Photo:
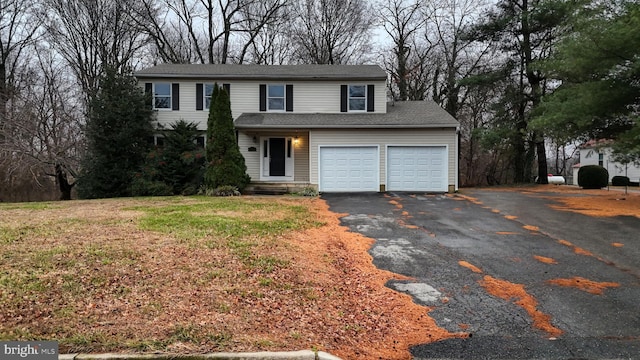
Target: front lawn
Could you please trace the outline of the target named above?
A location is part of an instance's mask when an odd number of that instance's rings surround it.
[[[62,353],[131,352],[197,353],[223,351],[246,351],[320,349],[345,358],[409,358],[408,346],[452,335],[437,328],[427,314],[428,309],[413,304],[408,296],[392,292],[383,284],[394,275],[374,268],[367,251],[371,241],[340,227],[337,215],[329,212],[323,200],[291,197],[249,197],[227,198],[193,197],[115,199],[46,203],[0,204],[0,340],[58,340]]]

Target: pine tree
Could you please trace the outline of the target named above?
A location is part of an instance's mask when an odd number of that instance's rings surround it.
[[[208,189],[213,189],[223,186],[233,186],[241,190],[249,183],[250,179],[246,172],[246,167],[244,158],[240,152],[236,139],[228,94],[224,89],[220,88],[216,84],[213,91],[209,115],[207,132],[208,136],[207,151],[207,167],[205,175],[205,184]]]
[[[132,182],[136,172],[140,169],[150,148],[149,138],[153,135],[152,121],[153,117],[153,112],[149,105],[148,99],[138,86],[135,77],[119,74],[114,70],[108,69],[101,80],[99,92],[91,102],[85,131],[87,142],[87,152],[82,161],[82,167],[78,183],[78,193],[81,198],[99,198],[129,196]]]

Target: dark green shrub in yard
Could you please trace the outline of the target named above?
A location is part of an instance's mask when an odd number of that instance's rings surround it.
[[[205,162],[204,149],[198,148],[195,141],[199,133],[195,124],[181,120],[170,126],[172,130],[164,131],[164,146],[156,148],[147,154],[146,161],[140,172],[136,173],[135,179],[131,186],[131,194],[135,196],[189,195],[194,195],[202,182]]]
[[[630,180],[628,177],[624,176],[614,176],[612,179],[612,185],[615,186],[629,186],[630,184]]]
[[[608,171],[604,167],[597,165],[588,165],[580,167],[578,174],[578,185],[585,189],[599,189],[607,186],[609,177]]]

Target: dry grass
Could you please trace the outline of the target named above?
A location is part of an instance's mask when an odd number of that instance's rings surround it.
[[[364,358],[409,359],[409,346],[463,334],[452,334],[438,327],[428,315],[429,309],[414,304],[409,296],[389,290],[383,285],[396,275],[374,268],[367,252],[372,240],[350,232],[339,224],[338,215],[329,212],[326,204],[320,199],[247,197],[221,200],[209,198],[118,199],[0,206],[0,301],[0,339],[58,339],[62,352],[142,352],[195,353],[222,351],[250,351],[316,349],[327,351],[347,359]]]
[[[195,197],[175,197],[150,199],[119,199],[28,204],[0,204],[0,339],[58,339],[62,352],[141,352],[196,353],[220,351],[248,351],[314,349],[327,351],[346,359],[410,359],[409,346],[464,335],[440,329],[428,315],[430,309],[414,304],[409,296],[389,290],[384,284],[398,275],[376,269],[367,251],[373,242],[339,225],[339,214],[332,214],[322,200],[305,198],[245,197],[223,200]],[[602,190],[588,191],[562,186],[516,188],[561,201],[560,210],[581,212],[591,216],[640,215],[640,195]],[[521,305],[538,321],[537,325],[552,334],[557,332],[536,309],[535,301],[517,285],[486,276],[481,283],[490,293]],[[481,272],[466,261],[459,265]],[[577,286],[578,280],[559,286]],[[564,242],[578,253],[583,250]],[[402,212],[402,203],[395,206]]]

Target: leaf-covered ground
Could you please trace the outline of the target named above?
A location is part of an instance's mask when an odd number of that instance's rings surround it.
[[[0,206],[0,301],[0,339],[50,339],[60,341],[61,352],[150,352],[187,353],[314,349],[326,351],[346,359],[365,358],[408,359],[408,346],[464,334],[451,334],[437,327],[428,314],[429,309],[414,304],[408,296],[388,289],[383,285],[395,275],[375,268],[367,251],[372,241],[351,232],[339,225],[339,215],[331,213],[321,199],[247,197],[228,199],[178,198],[118,199]]]
[[[466,334],[452,334],[438,327],[429,316],[429,308],[415,305],[408,296],[386,288],[384,284],[397,275],[375,268],[367,251],[373,242],[339,225],[340,214],[331,213],[321,199],[282,197],[243,197],[237,198],[171,197],[147,199],[119,199],[23,204],[0,204],[0,340],[50,339],[59,341],[62,352],[143,352],[188,353],[314,349],[326,351],[345,359],[410,359],[409,346]],[[573,187],[542,186],[499,190],[504,191],[536,191],[562,202],[561,210],[582,212],[592,216],[640,215],[640,194],[601,190],[586,191]],[[564,197],[553,193],[578,192],[580,196]]]

